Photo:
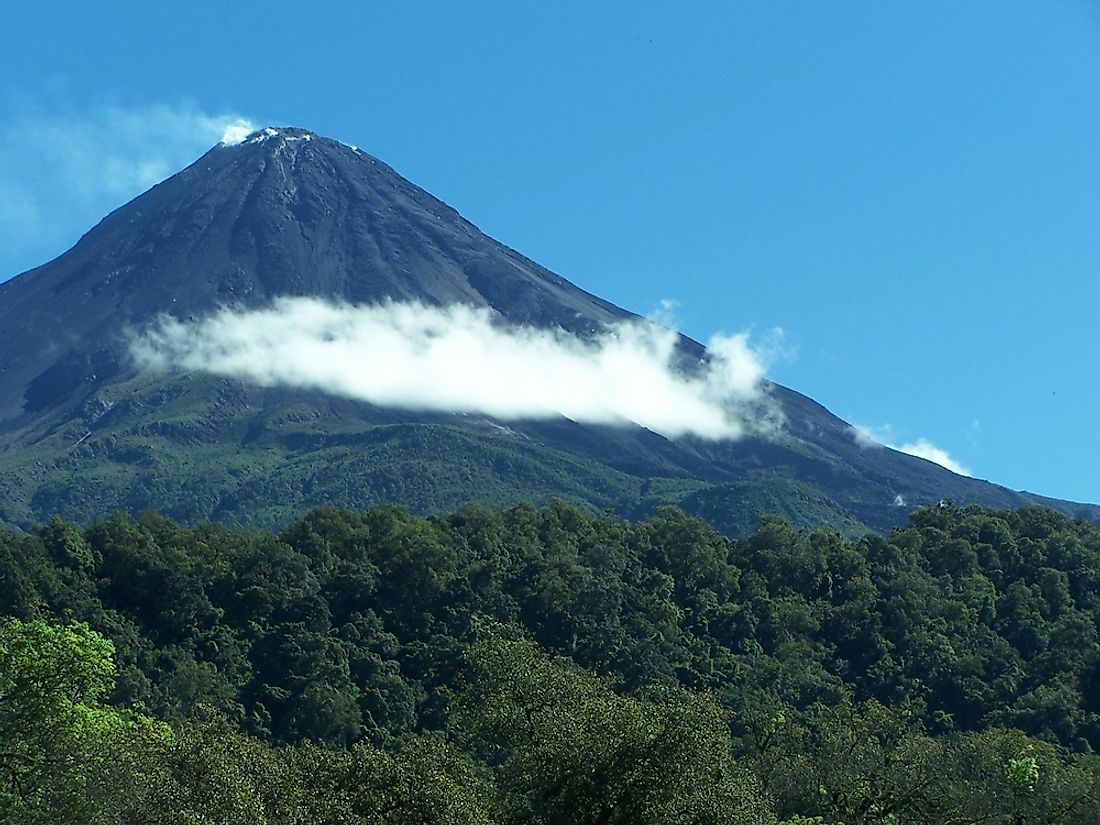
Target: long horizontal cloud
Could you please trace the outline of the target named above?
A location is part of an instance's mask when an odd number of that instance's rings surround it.
[[[671,438],[690,435],[708,439],[728,439],[776,428],[780,415],[763,388],[766,357],[751,347],[747,333],[710,340],[710,360],[689,377],[674,368],[678,335],[666,327],[643,321],[620,324],[592,337],[580,337],[557,330],[505,325],[488,309],[459,305],[440,308],[412,302],[364,306],[337,305],[310,298],[283,298],[266,309],[247,311],[224,309],[207,318],[189,323],[166,317],[131,341],[132,354],[142,368],[198,370],[235,377],[261,385],[311,388],[384,406],[428,411],[481,414],[505,420],[563,417],[590,424],[636,424]]]
[[[863,447],[886,447],[933,462],[959,475],[971,476],[971,471],[956,460],[951,457],[948,451],[923,438],[898,444],[892,443],[893,439],[890,427],[874,428],[858,425],[852,428],[853,438]]]

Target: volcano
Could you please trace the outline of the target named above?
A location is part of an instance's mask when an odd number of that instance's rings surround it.
[[[0,285],[0,520],[23,528],[55,514],[82,522],[114,511],[155,508],[184,521],[212,520],[273,526],[312,506],[331,504],[356,508],[392,501],[423,513],[448,510],[472,499],[497,506],[560,497],[592,510],[639,516],[662,504],[678,504],[731,534],[748,532],[762,514],[777,513],[804,527],[828,526],[849,533],[901,524],[911,508],[944,500],[1011,508],[1039,504],[1100,522],[1100,507],[1053,500],[954,474],[923,459],[860,443],[850,426],[804,395],[771,383],[764,389],[783,417],[781,431],[725,441],[665,437],[637,426],[585,425],[564,418],[501,422],[488,416],[415,412],[301,388],[263,386],[202,372],[152,373],[139,369],[129,351],[132,335],[166,316],[187,322],[208,317],[220,308],[263,309],[279,298],[307,297],[357,306],[404,300],[441,308],[459,304],[488,308],[504,323],[585,336],[638,317],[581,289],[479,231],[452,209],[361,150],[298,128],[267,128],[233,144],[218,144],[191,165],[112,213],[57,259]],[[709,357],[701,344],[681,337],[677,349],[685,370]]]

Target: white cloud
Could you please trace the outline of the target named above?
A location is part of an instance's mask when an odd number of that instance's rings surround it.
[[[886,428],[875,428],[865,425],[852,425],[851,430],[852,435],[858,445],[863,448],[870,448],[887,446],[886,442],[890,439]]]
[[[236,113],[210,114],[189,102],[131,107],[104,105],[81,108],[59,105],[31,105],[2,101],[0,109],[0,281],[43,262],[63,251],[110,211],[185,166],[224,137],[251,125]]]
[[[618,325],[587,339],[559,331],[505,325],[489,310],[460,305],[438,308],[409,302],[364,306],[335,305],[311,298],[283,298],[262,311],[225,310],[190,324],[166,317],[133,339],[131,349],[140,367],[159,370],[178,368],[233,376],[265,386],[280,385],[311,388],[380,405],[430,411],[482,414],[504,420],[562,417],[590,424],[637,424],[671,438],[689,435],[710,439],[732,439],[750,432],[768,433],[779,426],[780,412],[763,390],[765,358],[750,346],[747,333],[710,340],[711,361],[691,378],[673,370],[678,336],[673,330],[643,321]]]
[[[651,311],[647,316],[649,320],[661,325],[674,328],[677,326],[677,312],[680,306],[678,301],[674,299],[663,298],[658,302],[658,306]]]
[[[926,439],[921,438],[913,442],[908,442],[896,447],[899,451],[931,461],[959,475],[971,476],[970,470],[952,458],[946,450],[938,447]]]
[[[249,134],[255,131],[255,126],[250,121],[239,118],[225,127],[220,142],[226,145],[236,145],[244,141]]]
[[[948,452],[924,438],[897,444],[892,428],[888,425],[883,427],[872,427],[864,425],[852,425],[851,432],[858,445],[864,448],[886,447],[933,462],[959,475],[970,476],[971,471],[950,456]]]

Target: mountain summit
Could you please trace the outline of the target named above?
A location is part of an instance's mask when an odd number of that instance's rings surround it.
[[[23,525],[56,514],[82,520],[120,509],[155,507],[183,519],[221,519],[272,525],[309,506],[328,503],[357,507],[393,500],[422,511],[445,509],[472,498],[498,504],[563,496],[588,507],[638,515],[661,503],[678,503],[734,534],[750,528],[761,513],[778,512],[807,527],[827,524],[849,532],[901,523],[909,508],[947,498],[1005,507],[1042,503],[1097,520],[1100,508],[1047,500],[962,477],[921,459],[859,443],[850,427],[808,398],[773,384],[766,387],[785,421],[782,432],[724,442],[665,438],[636,426],[584,426],[568,420],[500,422],[485,416],[411,413],[301,390],[266,388],[201,373],[147,374],[138,369],[128,351],[133,334],[166,315],[184,321],[207,317],[220,308],[263,309],[279,298],[307,297],[356,306],[391,300],[443,307],[459,304],[491,308],[505,322],[587,336],[636,316],[584,291],[498,242],[379,160],[352,147],[299,128],[267,128],[213,148],[185,169],[110,214],[61,257],[0,285],[0,520]],[[681,338],[680,351],[688,365],[707,357],[700,344]]]

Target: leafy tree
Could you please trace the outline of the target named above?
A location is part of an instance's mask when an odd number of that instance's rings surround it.
[[[68,823],[111,821],[104,812],[136,799],[150,783],[134,784],[134,777],[142,777],[149,762],[144,757],[171,736],[168,729],[152,720],[101,706],[100,701],[111,690],[114,673],[111,643],[80,623],[54,627],[41,620],[26,622],[9,618],[0,625],[0,783],[0,817],[6,822],[35,823]]]
[[[491,785],[460,752],[436,737],[414,739],[393,752],[361,743],[349,752],[339,753],[306,747],[290,755],[299,781],[298,804],[308,811],[308,823],[320,825],[490,825],[498,821],[493,806],[494,791]]]
[[[0,788],[10,799],[32,796],[47,775],[63,762],[73,739],[89,727],[105,721],[95,711],[97,702],[111,689],[114,671],[111,659],[113,645],[81,623],[56,628],[41,620],[26,622],[10,618],[0,623],[0,753]]]
[[[492,638],[474,645],[469,655],[471,671],[460,699],[455,724],[463,742],[494,768],[510,821],[538,823],[748,823],[773,821],[763,795],[751,775],[732,759],[726,716],[710,699],[679,692],[647,699],[618,696],[596,678],[563,662],[550,660],[529,642]]]

